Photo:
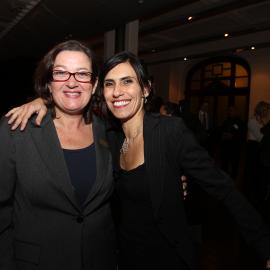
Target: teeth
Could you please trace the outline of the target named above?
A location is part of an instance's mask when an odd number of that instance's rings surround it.
[[[66,95],[73,96],[78,96],[81,94],[78,92],[65,92]]]
[[[116,101],[112,103],[115,105],[113,106],[123,106],[127,105],[130,101]]]

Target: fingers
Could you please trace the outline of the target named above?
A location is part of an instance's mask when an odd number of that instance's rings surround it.
[[[24,130],[28,122],[30,117],[35,113],[36,113],[35,108],[35,107],[33,104],[32,107],[29,107],[26,109],[24,111],[21,115],[22,116],[18,117],[18,121],[19,123],[21,132],[23,130]],[[21,119],[21,122],[19,122],[20,121]]]
[[[46,114],[47,110],[47,108],[44,104],[37,113],[38,114],[36,119],[36,123],[39,127],[40,125],[42,120]]]
[[[40,125],[42,119],[45,115],[47,111],[47,109],[42,100],[43,99],[38,99],[23,105],[19,107],[14,108],[7,113],[5,117],[9,117],[8,123],[11,125],[11,129],[14,130],[20,126],[20,131],[24,130],[30,117],[34,114],[38,114],[36,121],[36,125]]]
[[[19,108],[20,107],[16,107],[14,108],[9,111],[7,111],[9,112],[4,115],[7,117],[9,117],[13,115]]]
[[[27,109],[25,105],[23,105],[19,107],[13,114],[9,120],[8,123],[12,125],[11,128],[13,130],[15,130],[22,122],[27,112]],[[19,129],[23,130],[21,125],[21,128]]]
[[[24,105],[19,107],[14,108],[7,113],[6,116],[7,117],[9,117],[8,124],[12,125],[12,127],[13,127],[16,122],[24,112]],[[16,128],[11,128],[14,129]]]

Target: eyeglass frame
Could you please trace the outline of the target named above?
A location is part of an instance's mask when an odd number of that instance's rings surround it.
[[[90,76],[90,80],[88,81],[81,81],[76,78],[76,74],[81,73],[79,72],[72,72],[61,70],[53,70],[52,73],[52,81],[55,82],[64,82],[68,81],[71,77],[72,75],[76,81],[82,83],[91,83],[92,81],[92,77],[93,73],[91,72],[85,72],[83,73],[88,73]],[[55,71],[59,71],[64,72],[69,74],[68,78],[64,80],[55,80],[53,77],[53,75]]]

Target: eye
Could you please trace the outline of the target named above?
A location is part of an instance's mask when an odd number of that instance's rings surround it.
[[[58,77],[65,77],[69,74],[68,73],[67,71],[54,70],[53,72],[53,76]]]
[[[78,72],[75,74],[79,77],[77,78],[84,79],[89,79],[91,77],[91,73],[89,72]]]
[[[126,86],[132,84],[133,83],[133,79],[131,78],[127,78],[123,80],[122,83],[122,84]]]
[[[107,87],[108,88],[113,86],[113,82],[109,81],[105,81],[104,83],[104,87]]]

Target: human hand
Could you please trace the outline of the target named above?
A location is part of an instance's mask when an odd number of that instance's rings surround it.
[[[9,124],[11,125],[11,129],[14,130],[20,125],[20,128],[21,132],[25,128],[28,121],[31,116],[35,113],[37,114],[36,123],[39,126],[41,122],[47,111],[47,108],[44,102],[41,98],[37,98],[37,99],[22,105],[23,106],[16,107],[10,110],[5,116],[9,118],[8,123]]]
[[[188,194],[187,189],[187,177],[184,175],[182,175],[181,178],[182,183],[182,187],[183,191],[184,199],[185,200]]]

